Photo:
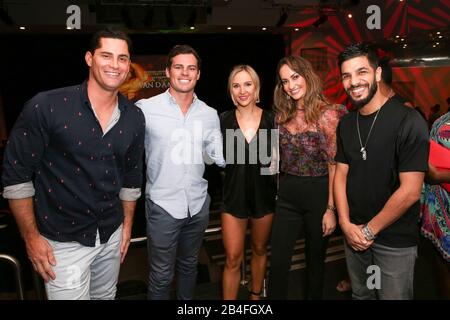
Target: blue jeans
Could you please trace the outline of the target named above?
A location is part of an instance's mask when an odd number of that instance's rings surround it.
[[[371,300],[375,299],[386,300],[409,300],[413,299],[413,289],[414,269],[415,261],[417,257],[417,246],[402,248],[397,248],[389,247],[375,243],[368,249],[364,251],[355,251],[345,243],[345,249],[347,266],[352,288],[352,298],[360,300]],[[367,268],[372,265],[379,267],[380,282],[380,287],[372,289],[368,287],[368,282],[373,284],[372,280],[377,273]]]
[[[200,212],[190,217],[182,219],[175,219],[170,214],[147,198],[146,203],[147,232],[148,240],[148,256],[150,269],[149,273],[148,294],[148,299],[155,300],[166,300],[170,299],[170,290],[174,274],[175,264],[177,272],[177,300],[189,300],[193,299],[196,282],[198,257],[205,230],[208,224],[210,199],[208,195]]]

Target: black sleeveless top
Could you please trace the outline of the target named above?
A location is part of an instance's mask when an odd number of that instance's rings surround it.
[[[273,133],[274,125],[274,116],[272,112],[263,110],[257,133],[252,139],[250,143],[247,142],[239,127],[235,110],[231,110],[220,114],[221,129],[223,137],[223,147],[226,163],[223,195],[224,205],[224,212],[229,213],[238,218],[258,218],[270,213],[274,212],[275,206],[276,186],[275,175],[269,175],[270,160],[272,152],[271,148],[272,144],[271,138]]]

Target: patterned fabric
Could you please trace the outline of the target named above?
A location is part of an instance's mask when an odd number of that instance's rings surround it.
[[[94,247],[98,230],[101,243],[105,243],[123,222],[123,209],[119,193],[124,188],[138,189],[142,186],[145,127],[145,118],[141,111],[123,96],[119,93],[118,102],[120,116],[114,126],[104,133],[89,101],[86,80],[83,84],[39,93],[27,102],[12,131],[5,151],[2,181],[5,187],[23,184],[33,181],[35,189],[34,206],[37,226],[41,234],[51,240],[62,242],[76,241],[86,246]]]
[[[450,262],[450,219],[449,215],[450,209],[450,194],[443,188],[439,184],[435,185],[424,183],[421,198],[421,206],[422,222],[421,233],[426,237],[431,240],[447,262]],[[448,112],[434,123],[430,133],[430,138],[443,146],[450,149],[450,113]]]
[[[346,108],[340,104],[326,109],[315,124],[306,124],[304,110],[298,110],[296,117],[285,124],[280,126],[280,146],[281,168],[282,172],[298,176],[324,176],[328,174],[328,164],[335,164],[334,158],[336,151],[336,128],[340,118],[347,112]]]

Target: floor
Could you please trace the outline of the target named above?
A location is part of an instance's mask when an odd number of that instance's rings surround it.
[[[196,300],[221,300],[221,274],[225,259],[220,229],[220,204],[216,196],[216,201],[212,201],[208,230],[214,231],[205,234],[202,248],[200,254],[198,269],[198,283],[195,296]],[[119,281],[118,299],[146,299],[146,285],[148,270],[146,244],[142,242],[133,245],[121,270]],[[336,286],[346,275],[346,268],[342,236],[338,235],[331,237],[327,251],[325,276],[324,299],[331,300],[351,300],[351,292],[342,293],[336,290]],[[432,272],[430,252],[433,248],[428,240],[421,238],[419,246],[419,255],[416,263],[415,282],[415,299],[425,300],[438,298]],[[304,256],[304,240],[302,236],[302,230],[300,230],[299,237],[297,241],[291,267],[290,278],[289,299],[303,299],[305,265]],[[246,253],[247,262],[245,275],[242,282],[247,283],[251,280],[248,267],[251,249],[247,248]],[[243,300],[248,298],[247,286],[243,284],[240,289],[238,298]],[[267,270],[270,271],[270,264]]]
[[[200,254],[198,269],[198,278],[195,298],[199,300],[221,300],[221,274],[225,259],[220,230],[220,195],[215,193],[211,207],[210,221],[208,229],[213,232],[205,233],[203,245]],[[145,240],[132,243],[125,261],[120,270],[117,299],[130,300],[144,300],[146,296],[146,285],[148,270],[146,243]],[[352,298],[350,292],[342,293],[336,290],[336,284],[346,276],[346,269],[341,235],[331,237],[327,253],[324,294],[324,299],[335,300],[348,300]],[[25,299],[37,299],[31,275],[31,270],[22,241],[14,224],[10,217],[0,214],[0,226],[10,225],[9,227],[0,229],[0,252],[14,255],[21,261],[25,282]],[[415,276],[415,299],[436,299],[437,295],[432,272],[430,253],[434,250],[429,241],[421,238]],[[290,277],[289,299],[302,299],[305,267],[304,256],[304,240],[300,231],[292,263]],[[0,300],[11,299],[16,299],[14,276],[13,269],[0,262]],[[133,232],[133,237],[139,238],[145,236],[145,217],[141,203],[137,209]],[[239,299],[247,299],[248,293],[245,284],[240,287]],[[249,282],[248,263],[243,282]],[[248,260],[250,255],[250,251],[247,247],[246,255]]]
[[[146,261],[146,245],[139,245],[130,249],[127,259],[122,268],[119,282],[118,299],[146,299],[146,282],[148,269]],[[195,296],[196,300],[221,300],[221,274],[223,262],[213,255],[208,254],[208,245],[204,244],[200,257],[200,261],[198,269],[198,283]],[[415,299],[424,300],[437,299],[437,294],[432,272],[428,251],[433,248],[428,246],[427,240],[422,239],[419,248],[419,256],[416,263],[415,282]],[[346,273],[345,259],[332,252],[328,252],[326,265],[325,276],[324,299],[329,300],[351,300],[351,292],[342,293],[336,290],[337,283],[345,277]],[[303,299],[305,265],[302,259],[302,253],[297,253],[301,250],[302,242],[301,238],[297,245],[296,254],[293,259],[290,275],[289,299]],[[238,299],[243,300],[248,298],[248,292],[245,285],[241,285]],[[338,245],[331,245],[329,249],[339,251]],[[248,271],[244,280],[250,281]],[[335,242],[342,241],[337,238]]]

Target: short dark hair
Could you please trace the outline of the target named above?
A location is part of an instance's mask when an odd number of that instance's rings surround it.
[[[344,62],[353,58],[363,56],[367,57],[369,63],[374,70],[379,66],[379,60],[375,48],[371,44],[365,43],[355,43],[357,44],[352,44],[346,47],[338,56],[338,64],[340,71],[343,63]]]
[[[382,69],[382,73],[381,76],[383,81],[390,86],[392,83],[392,78],[393,78],[391,65],[390,64],[390,60],[388,57],[384,57],[380,59],[378,64],[381,68]]]
[[[201,59],[195,49],[188,45],[175,45],[170,51],[167,57],[166,66],[166,67],[170,69],[174,57],[181,54],[193,54],[195,57],[197,61],[197,66],[200,71],[201,67]]]
[[[101,45],[101,38],[105,38],[120,39],[126,41],[128,48],[129,53],[131,54],[132,48],[132,42],[131,40],[126,33],[120,30],[112,28],[113,27],[108,27],[105,29],[100,30],[93,34],[93,35],[90,40],[89,51],[92,54],[94,54],[95,50],[99,48]]]

